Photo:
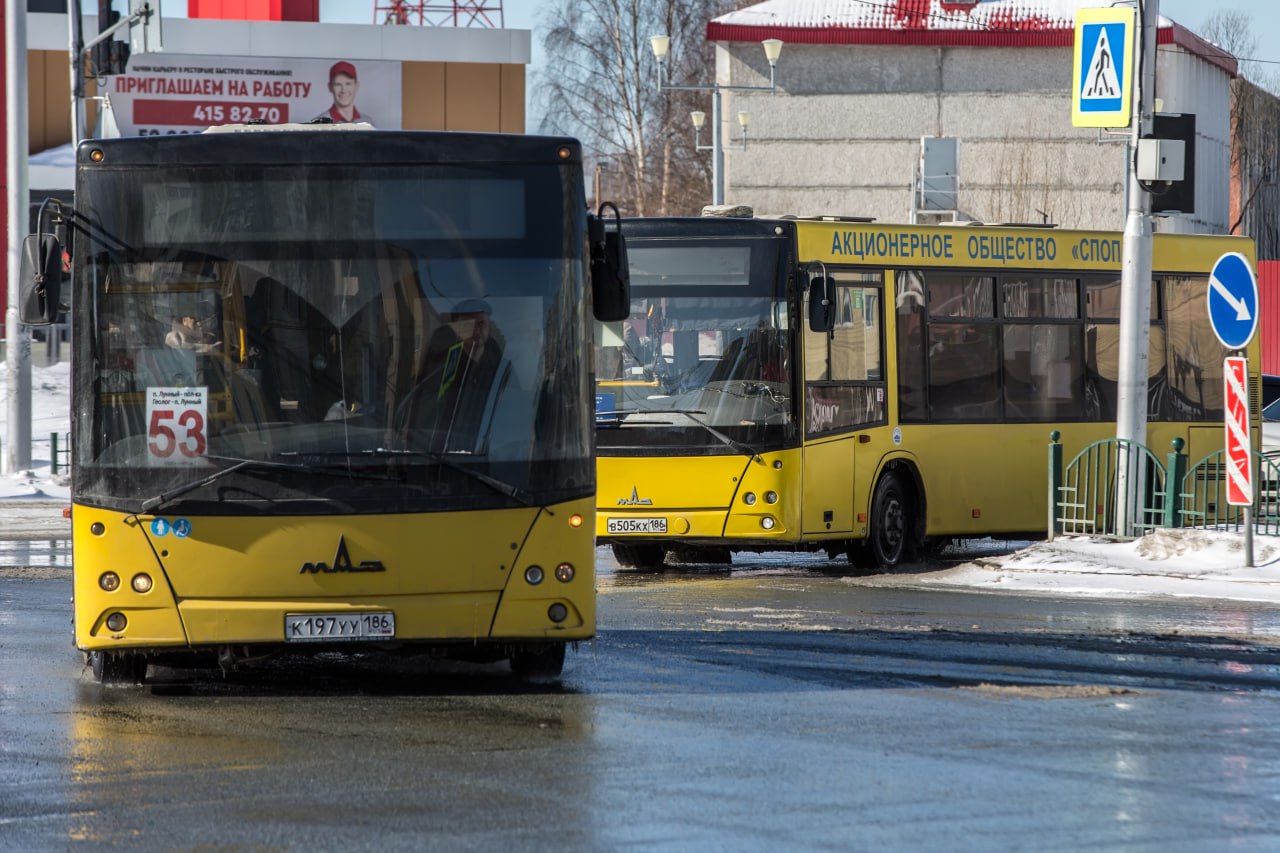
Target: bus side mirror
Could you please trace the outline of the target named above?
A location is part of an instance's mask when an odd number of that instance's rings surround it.
[[[61,297],[63,270],[63,251],[61,243],[54,234],[30,234],[23,241],[20,272],[20,316],[23,323],[30,325],[49,325],[54,323],[62,310]]]
[[[630,313],[629,269],[624,235],[622,233],[619,213],[612,203],[604,202],[596,215],[589,215],[588,222],[592,295],[595,318],[603,322],[616,322],[626,319]],[[607,229],[603,214],[606,206],[612,208],[615,219],[614,229]]]
[[[810,284],[808,294],[808,317],[810,329],[815,332],[830,332],[833,327],[833,283],[830,278],[822,277],[815,277]]]

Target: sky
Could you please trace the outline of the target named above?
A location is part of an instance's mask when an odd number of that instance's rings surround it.
[[[1235,532],[1193,531],[1159,531],[1134,542],[1103,541],[1080,537],[1064,537],[1052,542],[998,542],[979,540],[959,546],[958,556],[971,561],[946,570],[857,578],[859,584],[958,589],[983,592],[1026,592],[1071,597],[1111,598],[1190,597],[1280,604],[1280,536],[1254,536],[1254,568],[1244,567],[1243,536]],[[17,510],[6,513],[3,505],[32,500],[69,500],[69,479],[50,475],[50,432],[65,434],[70,430],[70,365],[65,361],[49,366],[32,366],[33,470],[0,475],[0,528]],[[7,373],[0,362],[0,400],[6,399]],[[0,436],[6,437],[7,405],[0,407]],[[801,564],[807,561],[806,555],[785,555],[785,560]]]
[[[1160,0],[1160,13],[1197,32],[1209,16],[1220,10],[1241,12],[1250,17],[1254,26],[1253,32],[1257,47],[1254,56],[1237,58],[1256,60],[1267,63],[1269,72],[1280,75],[1280,3],[1275,0]],[[1098,5],[1108,5],[1099,1]]]

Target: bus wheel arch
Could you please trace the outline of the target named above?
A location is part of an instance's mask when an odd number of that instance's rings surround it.
[[[863,546],[864,559],[875,567],[892,568],[915,557],[924,541],[925,525],[925,501],[923,487],[918,471],[914,465],[904,460],[891,460],[885,465],[876,481],[871,497],[867,537]]]

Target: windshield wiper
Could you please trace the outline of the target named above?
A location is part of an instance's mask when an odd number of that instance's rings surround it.
[[[456,462],[446,454],[430,451],[378,448],[369,450],[353,451],[333,451],[318,453],[297,453],[301,456],[348,457],[365,456],[383,458],[402,458],[406,457],[426,459],[469,477],[508,497],[518,501],[527,506],[536,506],[537,502],[534,496],[528,491]]]
[[[678,409],[637,409],[625,411],[625,410],[596,412],[596,416],[616,417],[619,424],[644,425],[660,425],[673,426],[665,422],[621,421],[623,415],[670,414],[678,414],[686,417],[691,421],[704,429],[719,441],[743,454],[755,459],[760,457],[760,453],[752,447],[729,436],[718,430],[694,415],[706,415],[706,411]]]
[[[208,485],[234,472],[250,467],[258,469],[300,471],[331,476],[358,476],[362,479],[374,479],[395,480],[396,478],[374,475],[360,474],[356,475],[347,468],[318,467],[256,459],[241,459],[233,457],[205,456],[206,460],[233,463],[200,479],[179,486],[144,501],[141,505],[141,511],[147,513],[160,508],[177,498]]]

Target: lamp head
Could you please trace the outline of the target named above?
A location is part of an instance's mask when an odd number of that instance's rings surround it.
[[[771,66],[775,65],[779,58],[781,50],[783,45],[783,41],[778,39],[767,39],[762,41],[762,45],[765,51],[766,57]]]
[[[696,129],[701,129],[705,123],[706,114],[702,111],[692,111],[690,114],[693,125]]]
[[[655,35],[650,37],[651,48],[656,58],[659,62],[663,62],[668,54],[670,45],[670,38],[666,35]]]
[[[744,130],[747,128],[750,122],[750,113],[747,111],[739,111],[737,115],[738,122]]]

